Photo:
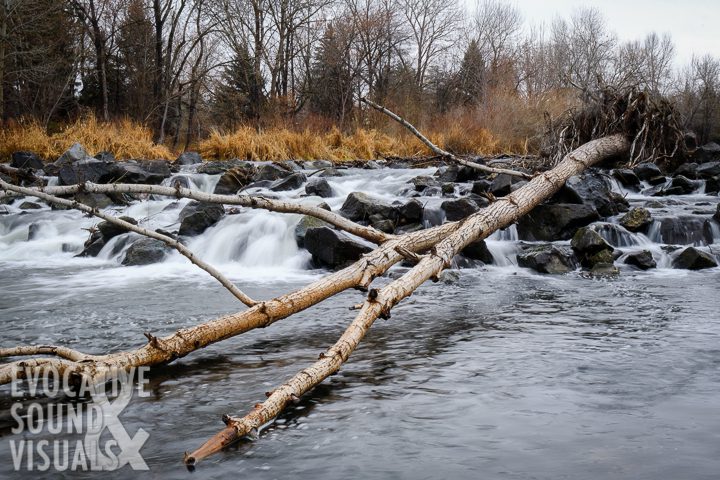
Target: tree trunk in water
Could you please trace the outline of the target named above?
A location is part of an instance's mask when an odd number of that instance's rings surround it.
[[[557,192],[569,178],[580,173],[590,166],[608,158],[624,154],[630,147],[629,141],[622,135],[614,135],[589,142],[569,154],[553,169],[536,176],[528,184],[460,222],[459,227],[431,249],[429,253],[419,258],[419,263],[399,279],[379,290],[372,290],[355,319],[336,343],[311,366],[302,370],[288,381],[272,392],[264,402],[257,405],[243,418],[223,417],[226,427],[191,454],[185,456],[184,462],[189,466],[218,451],[242,437],[257,431],[264,424],[276,417],[289,403],[293,402],[338,370],[354,350],[378,317],[389,317],[391,308],[412,293],[426,281],[450,266],[452,258],[473,241],[485,238],[497,230],[507,227]]]

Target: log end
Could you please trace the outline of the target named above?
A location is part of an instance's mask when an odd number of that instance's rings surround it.
[[[238,440],[241,436],[234,425],[228,425],[223,429],[212,437],[199,448],[193,452],[189,454],[185,452],[183,461],[189,470],[193,470],[198,462],[205,458],[214,454]]]

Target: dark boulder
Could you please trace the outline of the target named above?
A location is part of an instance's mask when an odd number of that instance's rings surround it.
[[[340,268],[359,259],[362,255],[371,251],[371,248],[352,239],[340,232],[327,227],[321,227],[319,228],[311,228],[306,231],[304,242],[305,247],[312,255],[315,262],[320,265],[331,268]]]
[[[633,168],[633,171],[637,177],[641,180],[646,181],[659,177],[663,177],[662,173],[658,166],[653,163],[641,163]]]
[[[716,193],[720,192],[720,175],[711,177],[706,180],[705,187],[705,193],[710,194]]]
[[[115,155],[111,152],[106,151],[102,151],[95,154],[93,158],[105,162],[115,162],[116,160]]]
[[[111,205],[115,203],[109,195],[100,193],[93,193],[79,192],[74,195],[74,199],[78,202],[84,204],[93,208],[102,209],[106,208]]]
[[[697,169],[697,177],[705,179],[720,175],[720,161],[713,161],[700,164]]]
[[[311,177],[305,186],[305,190],[306,194],[318,196],[322,198],[328,198],[333,197],[334,193],[332,188],[327,181],[327,180],[321,177]]]
[[[600,218],[597,211],[593,206],[580,204],[541,204],[519,220],[518,225],[518,232],[520,239],[532,241],[544,241],[567,240],[571,238],[579,228],[590,224]]]
[[[673,172],[673,176],[677,177],[678,176],[683,176],[690,179],[697,179],[697,175],[698,163],[683,163]]]
[[[256,169],[254,165],[249,163],[240,166],[236,166],[224,172],[220,178],[214,190],[214,194],[234,195],[241,189],[251,184],[256,173]]]
[[[617,179],[622,186],[630,188],[638,186],[640,183],[640,181],[636,174],[630,169],[616,169],[612,171],[613,177]]]
[[[233,168],[246,166],[247,164],[252,165],[252,163],[245,160],[235,159],[230,160],[204,162],[197,167],[196,172],[209,175],[219,175]]]
[[[307,180],[306,176],[302,173],[293,173],[284,178],[279,179],[273,182],[268,188],[273,191],[283,191],[294,190],[300,188]]]
[[[513,187],[517,184],[525,181],[518,177],[505,174],[498,174],[491,182],[488,190],[495,196],[498,197],[507,195],[513,191]]]
[[[474,260],[478,260],[486,264],[492,264],[494,260],[492,254],[489,250],[485,241],[483,240],[478,240],[471,243],[463,249],[460,253],[465,257]]]
[[[422,222],[424,207],[420,200],[412,199],[399,207],[398,210],[400,219],[398,223],[405,224],[410,224]]]
[[[493,182],[483,179],[473,182],[472,193],[479,195],[485,194],[490,191],[492,183]]]
[[[57,161],[55,162],[56,166],[60,167],[64,165],[71,164],[81,161],[87,160],[91,160],[92,158],[87,152],[81,144],[75,143],[59,157]]]
[[[28,201],[23,201],[18,207],[19,209],[24,210],[28,210],[41,209],[42,205],[39,204],[34,202]]]
[[[627,201],[621,196],[619,196],[612,191],[612,185],[609,179],[602,172],[595,170],[589,170],[584,173],[571,177],[556,195],[555,194],[549,203],[572,204],[581,204],[593,206],[601,216],[606,217],[615,215],[622,210],[621,206],[627,205]]]
[[[643,251],[636,253],[629,254],[625,259],[623,263],[634,266],[642,270],[646,270],[656,268],[657,265],[653,257],[651,252],[647,250],[643,250]]]
[[[718,222],[720,222],[720,204],[718,204],[715,214],[713,215],[713,219]]]
[[[408,183],[413,184],[416,191],[421,192],[425,191],[429,187],[440,187],[440,182],[436,178],[429,176],[423,175],[411,179]]]
[[[223,205],[193,201],[183,208],[179,215],[180,223],[179,234],[185,236],[193,236],[201,234],[208,228],[215,224],[226,214]]]
[[[39,232],[41,228],[41,225],[36,223],[32,223],[28,225],[28,241],[38,238]]]
[[[116,162],[114,170],[111,178],[103,179],[103,182],[111,182],[141,184],[160,184],[165,178],[169,177],[171,173],[167,163],[163,161],[164,167],[154,161],[146,161],[143,165],[133,161],[126,162]]]
[[[117,165],[115,162],[105,162],[92,158],[88,158],[90,159],[77,161],[71,164],[66,164],[61,166],[58,173],[58,183],[61,185],[72,185],[85,182],[104,183],[114,179]]]
[[[717,267],[718,265],[717,261],[714,256],[706,252],[693,247],[688,247],[681,252],[672,262],[673,268],[680,269],[697,270]]]
[[[13,152],[11,159],[10,166],[16,168],[28,168],[36,170],[43,169],[45,164],[39,156],[32,152],[23,151]]]
[[[571,241],[571,246],[574,251],[583,254],[594,254],[604,250],[612,250],[612,247],[605,241],[601,235],[591,228],[587,227],[582,227],[576,232]]]
[[[640,207],[632,208],[632,209],[621,218],[619,222],[626,230],[633,232],[646,232],[648,228],[653,222],[652,216],[648,210]]]
[[[466,198],[459,199],[446,201],[441,204],[441,208],[445,211],[446,219],[449,221],[456,221],[467,217],[475,213],[481,209],[477,204],[471,200]]]
[[[96,227],[104,241],[106,242],[115,237],[122,234],[127,233],[127,230],[122,227],[106,221],[104,221],[99,223]],[[118,218],[124,221],[133,225],[137,225],[138,222],[133,218],[128,216],[122,216]]]
[[[700,163],[707,162],[720,161],[720,145],[714,142],[711,142],[698,148],[694,153],[694,160]]]
[[[166,257],[171,249],[162,241],[150,238],[142,238],[131,245],[128,249],[121,263],[125,266],[135,266],[151,264],[161,262]]]
[[[671,188],[678,188],[684,194],[689,194],[693,192],[697,189],[698,185],[695,181],[691,180],[686,177],[680,175],[673,178],[671,182]]]
[[[192,165],[202,163],[202,159],[201,155],[197,152],[192,151],[184,152],[178,156],[174,163],[177,165]]]
[[[308,230],[312,228],[316,228],[325,227],[332,228],[332,225],[324,221],[312,216],[307,215],[302,217],[300,221],[296,226],[294,230],[294,236],[298,247],[304,247],[304,242],[305,236]]]
[[[578,268],[578,264],[571,252],[567,248],[550,245],[533,246],[520,253],[517,256],[518,266],[525,268],[529,268],[541,273],[554,274],[561,274],[570,272]]]
[[[361,192],[353,192],[348,196],[339,212],[343,216],[354,221],[367,221],[371,215],[378,215],[384,219],[397,220],[399,213],[397,207],[389,204],[383,200],[378,199]]]
[[[660,227],[660,234],[662,243],[674,245],[709,244],[712,240],[712,232],[707,218],[699,216],[692,216],[682,215],[675,217],[669,217],[662,219]]]
[[[273,163],[265,164],[259,166],[255,175],[254,175],[253,181],[270,180],[275,181],[286,177],[293,173],[292,171]]]

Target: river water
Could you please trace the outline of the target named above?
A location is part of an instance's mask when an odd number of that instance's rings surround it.
[[[262,431],[258,441],[245,441],[200,463],[192,475],[182,464],[182,452],[193,450],[222,427],[221,414],[243,414],[275,387],[315,360],[341,333],[354,316],[347,308],[363,300],[361,292],[350,291],[263,330],[253,331],[210,347],[150,373],[149,397],[135,397],[120,417],[130,435],[142,427],[151,435],[141,452],[151,471],[142,478],[214,478],[247,475],[257,478],[454,478],[557,479],[561,478],[708,479],[720,476],[720,268],[695,272],[670,269],[671,258],[656,227],[645,237],[613,229],[606,236],[625,252],[650,248],[661,267],[644,273],[622,265],[619,277],[593,278],[578,272],[562,276],[539,275],[516,266],[513,253],[519,249],[514,228],[496,235],[488,242],[497,264],[459,270],[459,280],[426,285],[396,307],[390,320],[379,320],[344,367]],[[144,343],[143,331],[161,335],[240,309],[236,300],[204,273],[174,254],[161,264],[142,267],[121,267],[123,237],[107,246],[97,259],[74,258],[88,234],[82,229],[98,222],[73,212],[41,210],[21,215],[15,202],[0,219],[0,348],[20,344],[64,344],[92,354],[133,348]],[[310,255],[296,247],[292,230],[300,217],[249,211],[227,217],[188,245],[227,274],[252,298],[270,298],[319,278],[323,271],[306,269]],[[402,193],[408,179],[434,170],[349,170],[346,176],[328,179],[337,196],[327,201],[336,210],[350,191],[364,191],[392,200]],[[183,201],[148,199],[116,212],[147,220],[141,224],[172,229]],[[12,469],[10,441],[25,437],[10,432],[14,423],[7,413],[14,400],[7,386],[0,389],[0,478],[27,478],[29,473]],[[663,198],[654,216],[704,215],[714,210],[719,198],[701,194]],[[36,478],[97,478],[98,472],[32,472]],[[210,192],[218,178],[188,173],[196,188]],[[709,241],[686,240],[712,250],[720,240],[713,223]],[[442,216],[433,210],[442,199],[426,197],[428,221]],[[130,478],[134,473],[128,469],[102,474],[104,478]],[[651,200],[633,192],[629,201],[639,205]],[[26,240],[30,223],[38,224],[35,239]],[[299,197],[300,190],[281,193],[282,197]]]

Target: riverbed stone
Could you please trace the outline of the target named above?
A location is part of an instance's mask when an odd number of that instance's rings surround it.
[[[349,237],[343,233],[328,227],[321,227],[317,228],[308,228],[305,234],[304,241],[304,246],[312,255],[314,262],[319,265],[331,268],[342,268],[348,264],[358,260],[363,254],[368,253],[372,250],[369,246],[363,244]]]
[[[11,159],[10,166],[14,168],[28,168],[36,170],[43,169],[45,164],[39,156],[33,152],[25,151],[19,151],[12,153]]]
[[[629,254],[625,259],[623,263],[634,266],[642,270],[646,270],[656,268],[657,266],[656,262],[653,257],[652,253],[648,250],[642,250],[644,251]]]
[[[571,251],[566,248],[553,245],[532,246],[516,256],[520,267],[532,269],[540,273],[555,274],[561,274],[570,272],[578,268],[578,264]]]
[[[307,230],[312,228],[316,228],[325,227],[332,228],[332,225],[322,220],[312,216],[304,215],[296,226],[294,230],[294,236],[298,247],[303,248],[304,246],[304,241]]]
[[[591,228],[587,227],[579,228],[571,240],[571,246],[573,250],[582,254],[593,254],[605,250],[612,250],[612,247],[605,241],[601,235]]]
[[[431,176],[425,175],[421,175],[413,178],[407,182],[411,183],[414,187],[416,191],[421,192],[425,191],[429,187],[439,187],[440,183],[437,179]]]
[[[269,163],[267,164],[263,164],[258,167],[253,179],[254,181],[269,180],[275,181],[286,177],[292,174],[292,171],[274,163]]]
[[[673,177],[682,176],[691,179],[697,179],[697,174],[698,164],[693,162],[688,163],[684,163],[679,166],[673,173]]]
[[[720,175],[720,161],[713,161],[700,164],[697,169],[697,174],[699,178],[704,178],[706,179],[715,176]]]
[[[211,203],[193,201],[186,205],[180,213],[179,217],[180,223],[179,234],[183,236],[193,236],[201,234],[208,228],[215,224],[225,215],[225,211],[222,205]]]
[[[481,239],[471,243],[463,249],[460,253],[467,258],[474,260],[478,260],[486,264],[492,264],[494,260],[492,254],[489,250],[485,241]]]
[[[700,163],[706,162],[720,161],[720,145],[714,142],[710,142],[697,148],[694,154],[694,160]]]
[[[247,161],[245,164],[236,166],[229,169],[224,172],[218,181],[214,190],[214,194],[232,195],[236,194],[241,189],[251,184],[256,173],[256,167],[248,162]]]
[[[673,268],[680,269],[697,270],[717,267],[718,265],[716,258],[709,253],[694,247],[688,247],[681,252],[672,262]]]
[[[106,242],[115,237],[122,234],[127,233],[127,230],[122,227],[106,221],[98,223],[96,227],[102,237]],[[133,225],[137,225],[139,223],[134,218],[127,216],[122,216],[118,218],[124,221]]]
[[[673,178],[671,182],[671,188],[679,188],[682,192],[682,194],[689,194],[695,191],[698,186],[696,182],[682,175],[678,175]]]
[[[311,177],[305,186],[305,190],[306,194],[318,196],[322,198],[330,198],[334,196],[333,190],[326,179],[321,177]]]
[[[639,179],[632,169],[616,169],[612,171],[612,176],[619,181],[622,186],[629,188],[637,187],[640,183]]]
[[[132,244],[128,249],[121,263],[125,266],[133,266],[146,265],[161,262],[171,250],[165,243],[159,240],[150,238],[141,238]]]
[[[197,152],[193,151],[187,151],[180,154],[174,162],[177,165],[183,166],[188,165],[192,165],[202,163],[202,159],[201,155]]]
[[[627,205],[627,201],[621,196],[612,191],[612,184],[605,174],[598,170],[592,169],[568,179],[559,192],[553,197],[549,203],[583,204],[592,206],[597,210],[598,214],[604,217],[615,215],[624,209],[622,208]]]
[[[446,219],[449,221],[456,221],[467,217],[475,213],[481,209],[477,204],[471,200],[466,198],[460,198],[462,199],[448,200],[441,204],[441,208],[445,211]]]
[[[568,240],[574,235],[578,228],[588,225],[601,218],[594,206],[581,204],[540,204],[529,213],[521,218],[518,222],[518,232],[520,239],[531,241],[545,241]]]
[[[370,216],[375,214],[380,215],[382,218],[396,221],[399,215],[398,209],[385,201],[371,196],[362,192],[352,192],[346,199],[339,212],[343,216],[354,221],[368,221]]]
[[[634,167],[633,171],[637,177],[641,180],[645,181],[649,181],[655,178],[662,177],[664,176],[658,166],[653,163],[646,162],[648,163],[642,163]]]
[[[645,208],[639,207],[635,207],[625,214],[619,221],[622,226],[629,231],[634,232],[646,232],[648,228],[653,222],[651,213]]]
[[[24,210],[30,210],[41,209],[42,207],[43,206],[35,202],[29,201],[23,201],[18,207],[19,209]]]
[[[303,173],[297,172],[289,175],[284,178],[279,179],[273,182],[268,188],[273,191],[283,191],[294,190],[300,188],[307,180],[306,176]]]

